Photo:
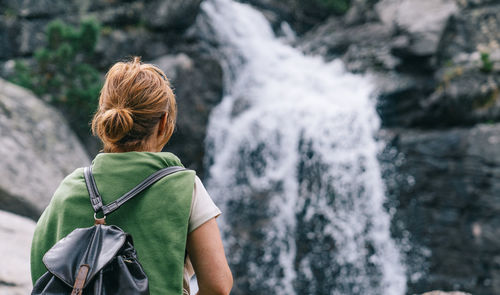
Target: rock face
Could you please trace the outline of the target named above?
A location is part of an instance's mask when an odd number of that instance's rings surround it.
[[[326,53],[334,58],[338,54],[342,55],[351,50],[356,50],[350,46],[369,45],[378,47],[386,43],[390,51],[384,54],[393,54],[401,59],[423,57],[430,57],[438,52],[440,43],[449,23],[459,12],[459,8],[454,0],[440,0],[436,1],[430,0],[419,1],[409,0],[382,0],[374,5],[374,1],[361,1],[356,1],[350,12],[342,17],[332,17],[329,21],[308,33],[302,41],[307,51]],[[346,31],[373,31],[371,37],[367,40],[358,34],[343,34],[336,38],[329,33],[340,34]],[[364,10],[372,10],[373,12],[364,12]],[[379,33],[375,32],[378,26]],[[361,71],[367,68],[360,68]]]
[[[199,11],[201,0],[170,0],[168,1],[123,1],[118,5],[104,1],[96,1],[95,7],[91,6],[81,13],[81,18],[94,17],[102,24],[105,29],[97,46],[97,50],[100,56],[100,65],[104,72],[110,65],[131,55],[141,56],[145,60],[152,60],[168,54],[179,54],[177,47],[193,41],[188,41],[184,35],[185,31],[193,24]]]
[[[379,95],[378,110],[383,120],[384,127],[421,127],[428,128],[472,125],[479,123],[500,120],[498,93],[500,79],[499,20],[492,16],[500,14],[500,3],[493,1],[481,1],[427,0],[423,1],[407,0],[383,0],[375,4],[371,1],[356,1],[351,11],[342,17],[333,17],[301,38],[297,44],[308,53],[321,54],[329,58],[341,58],[345,63],[347,69],[353,72],[368,72],[376,76]]]
[[[35,224],[32,220],[18,216],[14,214],[0,210],[0,241],[0,250],[3,267],[0,270],[0,294],[17,295],[22,295],[29,294],[32,289],[32,284],[30,274],[30,254],[31,242],[34,232]]]
[[[161,29],[178,28],[182,29],[186,28],[193,23],[198,12],[199,7],[202,0],[193,0],[189,1],[181,0],[172,0],[168,1],[153,1],[147,4],[143,14],[147,25],[154,29]]]
[[[44,41],[44,34],[45,26],[51,19],[60,18],[71,23],[75,23],[84,18],[93,17],[109,30],[120,31],[126,35],[131,28],[134,32],[137,28],[143,28],[143,41],[148,41],[144,46],[150,45],[155,39],[162,38],[168,35],[179,34],[193,23],[198,12],[201,0],[136,1],[35,1],[8,0],[0,2],[0,24],[4,24],[0,33],[0,40],[4,40],[2,46],[11,50],[1,50],[0,59],[7,59],[21,56],[25,57],[31,55]],[[109,50],[118,45],[115,41],[110,44],[106,38],[100,42],[114,46],[110,48],[100,46],[105,51]],[[128,55],[133,54],[143,55],[140,52],[130,52],[130,46],[128,50],[120,49]],[[107,62],[111,62],[125,58],[121,54]],[[142,52],[150,53],[149,49]],[[112,36],[119,39],[121,36]]]
[[[0,181],[0,209],[9,211],[36,219],[47,205],[54,191],[62,179],[76,168],[89,164],[89,160],[83,148],[60,114],[29,92],[24,89],[0,79],[0,156],[1,160]]]
[[[238,0],[239,2],[248,3],[261,10],[265,16],[271,23],[274,29],[279,32],[281,28],[280,27],[284,21],[290,24],[295,31],[300,34],[304,33],[325,19],[332,15],[340,15],[344,14],[348,7],[350,2],[356,2],[357,0],[353,1],[333,0],[335,1],[313,0]]]
[[[82,19],[93,18],[102,25],[102,35],[97,45],[98,58],[94,63],[104,71],[111,65],[132,55],[139,55],[145,60],[151,60],[167,54],[176,53],[175,47],[187,41],[182,35],[194,22],[199,10],[201,0],[138,1],[32,1],[10,0],[0,2],[0,55],[0,65],[12,59],[21,58],[31,58],[35,51],[45,43],[45,27],[51,20],[60,19],[68,23],[77,25]],[[0,73],[4,78],[8,73],[9,69],[4,65]]]
[[[387,147],[381,155],[386,171],[384,177],[392,204],[396,208],[393,219],[393,232],[407,252],[408,290],[410,294],[440,289],[447,290],[461,290],[475,294],[500,294],[500,266],[498,237],[499,215],[498,183],[500,125],[494,123],[500,121],[500,45],[499,23],[500,5],[499,1],[451,0],[422,1],[412,0],[394,0],[366,1],[353,1],[353,8],[344,16],[331,18],[299,39],[296,44],[307,53],[324,55],[326,59],[341,58],[349,71],[371,74],[378,89],[378,109],[384,128],[381,134],[390,134]]]
[[[500,294],[500,288],[500,205],[500,188],[499,184],[500,170],[500,123],[492,125],[479,125],[473,128],[460,128],[441,131],[391,130],[392,140],[383,154],[385,161],[393,170],[385,175],[388,185],[388,189],[396,210],[394,217],[394,231],[407,236],[413,248],[409,251],[407,265],[411,273],[420,273],[424,276],[409,281],[409,292],[418,293],[431,289],[461,290],[477,294]],[[404,230],[397,228],[402,225]]]

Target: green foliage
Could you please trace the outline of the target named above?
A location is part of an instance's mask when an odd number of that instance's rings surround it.
[[[350,6],[350,0],[315,0],[319,5],[332,12],[338,14],[342,14],[346,13]]]
[[[493,63],[490,59],[490,57],[488,53],[484,52],[482,52],[480,57],[481,59],[481,71],[488,73],[492,71],[493,69]]]
[[[10,78],[10,81],[23,87],[26,88],[34,90],[31,75],[29,70],[27,66],[24,62],[16,61],[15,60],[14,70],[16,74],[16,75]]]
[[[4,10],[0,13],[1,14],[8,19],[12,19],[16,17],[17,15],[17,11],[11,8],[7,7],[0,7],[0,10]]]
[[[10,81],[30,89],[36,94],[47,98],[49,102],[61,110],[72,127],[82,139],[89,135],[89,127],[88,123],[96,106],[103,79],[96,68],[92,66],[92,62],[95,58],[95,49],[100,32],[100,25],[95,20],[86,20],[81,23],[79,28],[75,28],[59,20],[55,20],[48,24],[46,30],[47,43],[46,47],[40,48],[34,53],[34,64],[28,67],[25,62],[15,61],[15,74]]]

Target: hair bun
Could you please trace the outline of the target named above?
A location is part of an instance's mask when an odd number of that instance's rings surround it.
[[[121,107],[117,107],[109,109],[102,113],[102,117],[100,121],[100,126],[98,126],[98,132],[102,137],[107,139],[110,142],[115,143],[124,138],[131,129],[132,131],[133,123],[132,111],[130,109]]]
[[[100,93],[99,102],[99,107],[92,120],[92,133],[100,138],[103,143],[103,151],[108,152],[145,151],[156,151],[161,149],[170,138],[174,130],[177,111],[175,96],[164,72],[156,66],[149,64],[142,64],[137,56],[128,62],[119,62],[112,66],[106,75],[106,79]],[[160,120],[161,116],[166,113],[168,119],[165,125],[165,132],[161,134],[154,134],[157,127],[166,122]],[[148,140],[154,135],[157,140]]]

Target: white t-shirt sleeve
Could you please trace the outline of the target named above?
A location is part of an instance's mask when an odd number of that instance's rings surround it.
[[[203,224],[213,218],[218,216],[222,213],[216,205],[215,205],[198,176],[195,176],[194,188],[193,192],[189,222],[188,231],[190,233]]]

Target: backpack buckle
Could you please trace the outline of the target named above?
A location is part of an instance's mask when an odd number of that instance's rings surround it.
[[[106,218],[105,214],[102,218],[98,218],[96,214],[98,213],[94,213],[94,221],[95,219],[94,225],[98,225],[99,224],[104,225],[106,224],[105,220]]]

